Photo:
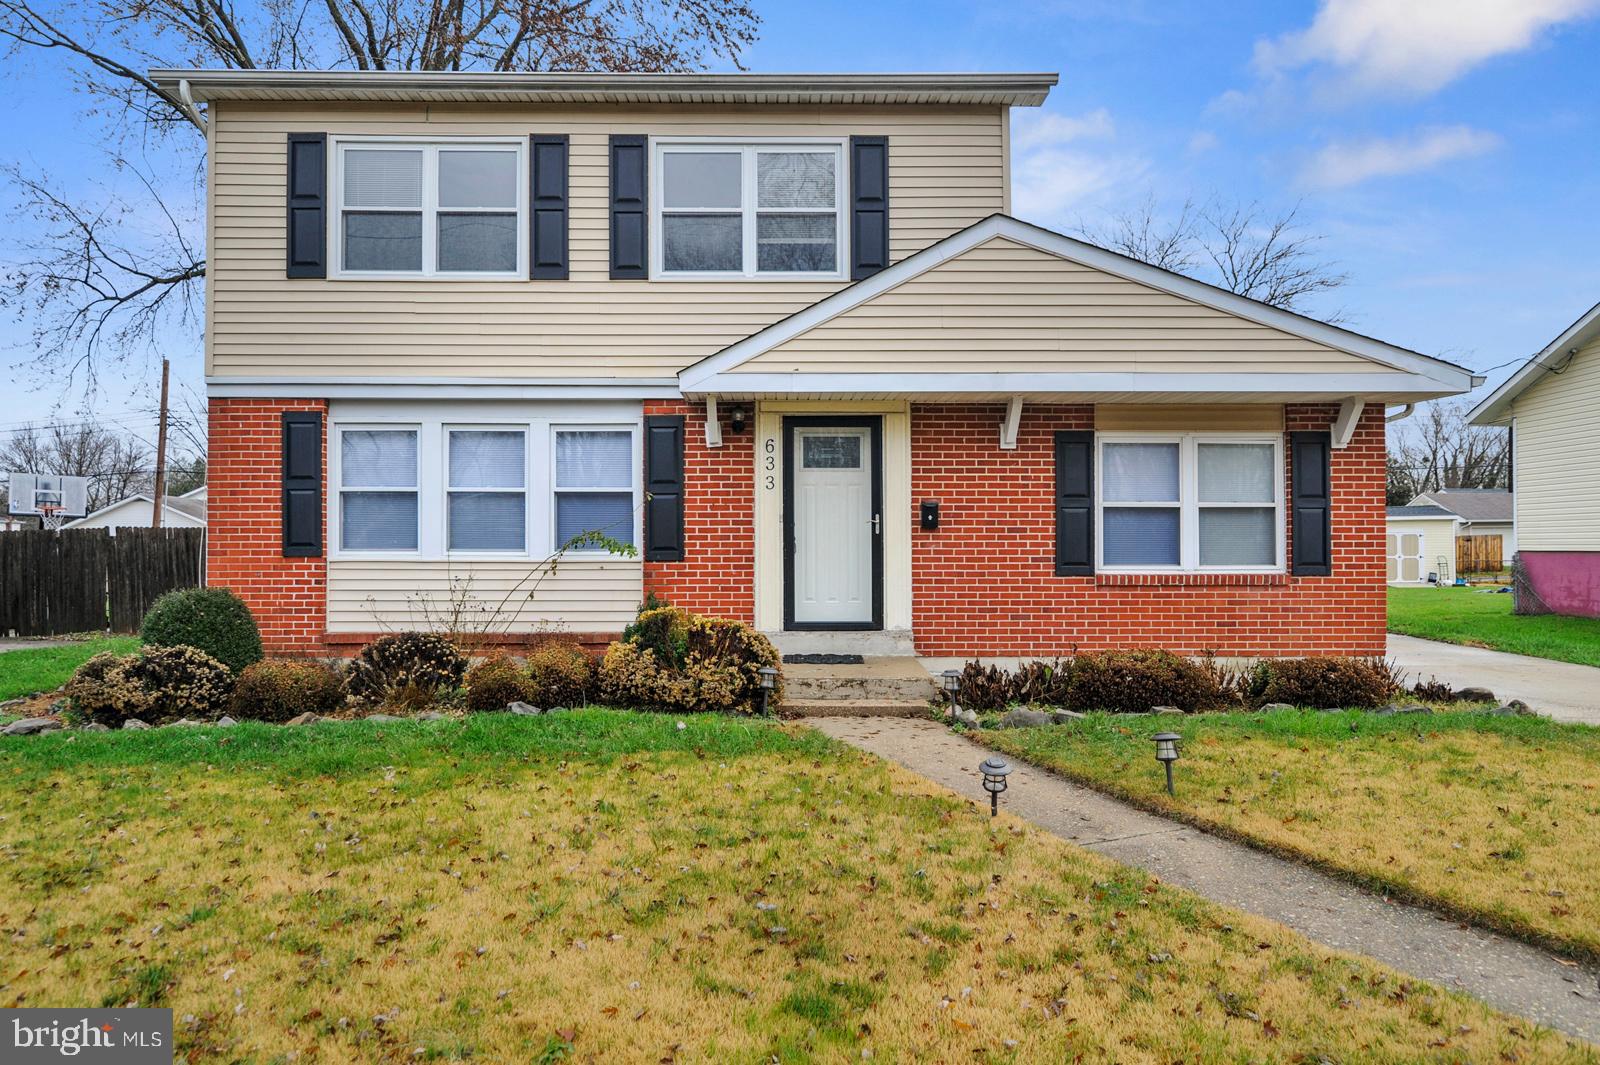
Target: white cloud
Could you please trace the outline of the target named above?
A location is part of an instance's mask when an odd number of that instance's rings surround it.
[[[1065,226],[1070,212],[1093,206],[1109,194],[1143,178],[1149,168],[1147,162],[1106,146],[1091,150],[1078,142],[1114,140],[1116,124],[1105,108],[1074,116],[1051,113],[1017,113],[1012,137],[1013,157],[1013,214],[1054,227]]]
[[[1419,95],[1434,92],[1489,59],[1529,48],[1550,28],[1600,12],[1600,0],[1324,0],[1310,27],[1256,44],[1255,67],[1269,78],[1304,68],[1331,68],[1352,88],[1369,91],[1398,91]]]
[[[1502,141],[1496,134],[1462,125],[1422,129],[1404,136],[1333,142],[1319,150],[1300,172],[1301,185],[1318,188],[1348,187],[1376,177],[1394,176],[1427,170],[1450,160],[1482,155],[1499,147]]]
[[[1221,142],[1219,138],[1215,133],[1208,130],[1201,130],[1194,133],[1190,138],[1187,145],[1188,152],[1196,155],[1208,153],[1218,148]]]

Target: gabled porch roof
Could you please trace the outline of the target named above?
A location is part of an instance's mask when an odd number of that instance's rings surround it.
[[[1239,296],[1008,216],[995,214],[681,371],[678,381],[684,396],[734,399],[761,397],[911,397],[944,401],[1207,402],[1363,401],[1410,402],[1466,392],[1477,379],[1462,367]]]

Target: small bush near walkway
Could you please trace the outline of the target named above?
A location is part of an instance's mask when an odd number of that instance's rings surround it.
[[[727,619],[703,617],[672,606],[642,611],[621,640],[611,645],[602,661],[599,679],[602,699],[616,705],[668,710],[752,713],[758,704],[761,690],[760,668],[780,668],[780,657],[769,640],[749,626]],[[769,701],[781,702],[781,675]]]
[[[263,661],[249,666],[237,677],[229,714],[239,720],[255,720],[267,722],[283,722],[307,712],[323,715],[334,713],[342,707],[346,698],[343,680],[336,670],[320,661],[287,659]]]
[[[354,700],[366,706],[413,710],[425,709],[442,693],[459,688],[464,678],[468,663],[460,649],[446,637],[429,633],[406,632],[386,635],[363,647],[346,671],[346,690]]]
[[[264,657],[257,623],[247,605],[232,591],[219,587],[197,587],[171,591],[158,598],[143,619],[140,634],[146,647],[194,646],[220,662],[236,675]]]
[[[192,646],[146,648],[140,655],[99,654],[81,666],[66,686],[65,693],[71,702],[73,713],[95,723],[115,728],[132,717],[153,725],[183,718],[207,720],[220,716],[229,701],[234,681],[226,666]]]
[[[1400,679],[1388,663],[1381,659],[1327,656],[1312,656],[1303,658],[1270,660],[1257,663],[1244,677],[1244,694],[1247,703],[1254,708],[1273,703],[1305,708],[1375,708],[1383,705],[1404,690]]]

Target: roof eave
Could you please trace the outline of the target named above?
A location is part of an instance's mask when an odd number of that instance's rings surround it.
[[[1505,426],[1511,424],[1513,404],[1518,397],[1542,377],[1545,371],[1554,367],[1570,354],[1600,336],[1600,303],[1597,303],[1551,343],[1521,366],[1517,371],[1471,410],[1467,415],[1468,424],[1487,426]]]
[[[498,101],[510,99],[610,102],[725,102],[816,103],[820,102],[977,103],[1017,106],[1039,106],[1059,80],[1058,74],[1042,72],[988,73],[807,74],[692,73],[652,74],[577,72],[449,72],[154,69],[148,75],[159,86],[177,94],[186,83],[189,97],[197,102],[231,99],[427,99],[438,96],[475,96]]]

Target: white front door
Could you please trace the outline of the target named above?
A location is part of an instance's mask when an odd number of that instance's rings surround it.
[[[869,427],[796,426],[791,429],[792,527],[792,620],[800,625],[870,626],[874,619],[874,543],[878,518],[873,509],[873,436]]]
[[[1402,528],[1391,531],[1387,534],[1387,580],[1392,583],[1419,583],[1424,579],[1423,558],[1423,536],[1420,531]]]

